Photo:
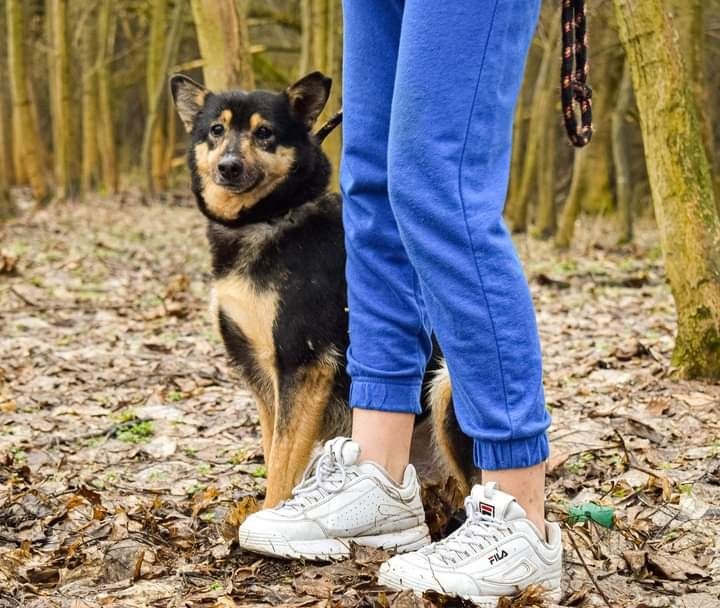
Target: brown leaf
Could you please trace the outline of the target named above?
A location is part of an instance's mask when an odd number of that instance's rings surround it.
[[[558,450],[556,449],[552,449],[551,454],[546,463],[546,473],[548,474],[560,467],[567,461],[570,455],[569,451]]]
[[[59,572],[58,568],[49,566],[40,566],[42,567],[31,568],[25,571],[25,576],[29,582],[37,585],[50,586],[56,585],[59,580]]]
[[[651,399],[649,403],[646,405],[646,409],[651,415],[656,416],[660,416],[670,411],[671,407],[669,400],[662,398],[658,398],[654,399]]]
[[[259,505],[257,499],[253,496],[247,495],[240,498],[227,513],[223,521],[221,528],[221,532],[224,539],[228,542],[234,541],[237,537],[237,531],[239,527],[249,515],[259,510]]]
[[[139,579],[141,576],[141,572],[144,559],[145,555],[145,550],[140,550],[137,556],[133,572],[132,580],[134,581]]]
[[[324,599],[329,599],[337,587],[335,583],[325,578],[306,577],[301,575],[293,581],[293,587],[298,594]]]
[[[647,557],[648,566],[659,575],[670,580],[686,580],[689,578],[708,578],[707,572],[695,564],[676,556],[660,551],[657,552],[648,552]]]
[[[531,585],[519,594],[513,597],[503,597],[498,601],[497,608],[530,608],[532,607],[543,608],[552,603],[548,600],[546,591],[541,585]]]
[[[360,565],[379,565],[386,561],[389,557],[389,555],[386,551],[363,545],[352,543],[351,546],[351,559],[356,563]]]
[[[11,276],[18,276],[18,257],[4,250],[0,251],[0,275]]]
[[[453,516],[463,503],[464,497],[453,477],[446,477],[444,482],[433,484],[423,484],[421,488],[422,501],[425,508],[426,520],[432,538],[438,538],[446,535],[453,520]]]
[[[228,596],[222,596],[217,598],[215,602],[211,608],[235,608],[239,605],[234,601],[232,597]]]
[[[474,608],[475,604],[469,600],[443,594],[433,590],[425,591],[422,595],[423,600],[427,600],[431,606],[435,606],[443,608]],[[505,608],[509,608],[509,603]],[[395,604],[393,601],[393,607]]]
[[[193,503],[192,516],[193,518],[197,517],[199,513],[205,510],[208,506],[214,502],[218,495],[217,487],[211,485],[201,492],[196,493],[193,497]]]
[[[620,361],[628,361],[636,357],[641,357],[649,354],[648,348],[635,338],[628,340],[617,346],[613,354],[614,357]]]
[[[644,551],[638,551],[628,550],[623,553],[623,557],[632,573],[637,576],[641,575],[645,567],[646,563],[647,553]]]
[[[164,297],[168,299],[175,299],[178,295],[183,294],[188,291],[190,283],[188,278],[184,273],[179,275],[175,275],[170,278],[165,288]]]

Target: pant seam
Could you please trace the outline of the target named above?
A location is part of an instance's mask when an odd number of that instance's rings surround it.
[[[418,311],[418,315],[420,323],[416,334],[419,343],[422,341],[422,336],[426,333],[424,321],[426,312],[425,309],[424,300],[420,296],[421,292],[419,284],[419,278],[416,271],[413,268],[406,250],[406,255],[412,269],[413,282],[414,300]],[[418,367],[424,370],[427,367],[428,359],[423,357],[422,349],[418,349],[417,353],[418,357]],[[432,354],[432,346],[430,351]]]
[[[473,241],[467,218],[467,214],[463,192],[463,170],[472,119],[476,104],[481,79],[484,69],[490,39],[493,33],[499,0],[496,0],[494,4],[487,36],[484,46],[478,74],[468,117],[458,168],[458,191],[466,232],[472,251],[473,262],[475,266],[482,293],[487,308],[495,344],[505,405],[505,410],[510,428],[511,437],[514,437],[514,424],[509,409],[508,398],[500,349],[496,327],[490,306],[481,271],[475,254],[476,248]]]

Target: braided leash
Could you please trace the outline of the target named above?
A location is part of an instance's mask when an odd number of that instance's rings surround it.
[[[563,51],[561,77],[561,94],[564,124],[571,143],[577,147],[583,147],[590,142],[592,135],[592,90],[586,83],[589,67],[587,57],[588,47],[584,0],[563,0],[562,11],[562,35]],[[314,135],[320,144],[342,121],[342,108],[323,124]],[[580,104],[581,118],[581,127],[578,129],[574,106],[575,101]]]
[[[590,142],[592,135],[592,90],[586,83],[589,67],[587,57],[588,46],[584,0],[563,0],[562,11],[562,40],[563,50],[561,76],[561,96],[564,124],[571,143],[576,147],[583,147]],[[574,107],[575,102],[580,104],[581,125],[579,130]]]

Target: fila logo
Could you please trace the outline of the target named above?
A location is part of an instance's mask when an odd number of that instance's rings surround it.
[[[497,553],[497,552],[489,556],[489,563],[492,564],[498,562],[508,556],[508,555],[507,551],[503,549],[501,553]]]
[[[481,513],[488,516],[493,517],[495,516],[495,508],[493,505],[481,502],[479,502],[479,508]]]

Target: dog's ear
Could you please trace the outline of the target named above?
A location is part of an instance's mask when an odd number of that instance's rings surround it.
[[[286,89],[293,115],[302,122],[310,130],[327,102],[329,96],[332,80],[317,70],[305,76]]]
[[[209,91],[201,85],[185,75],[177,74],[171,77],[170,82],[171,93],[178,113],[187,132],[191,132],[197,115],[203,106]]]

